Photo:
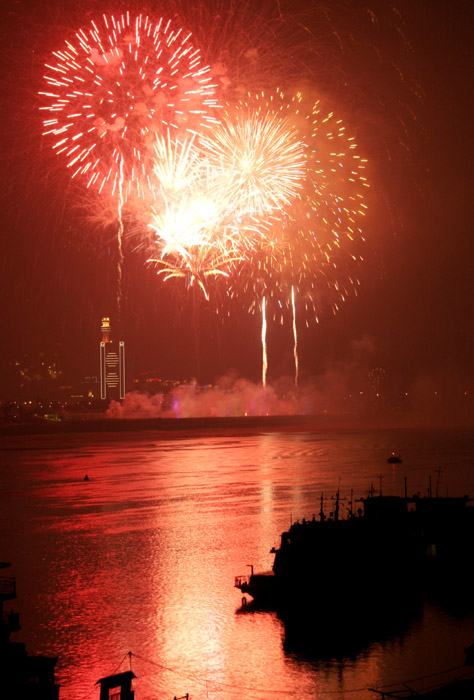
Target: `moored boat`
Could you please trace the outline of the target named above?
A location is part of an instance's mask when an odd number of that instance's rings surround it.
[[[466,564],[473,549],[474,519],[474,508],[469,507],[470,497],[406,497],[371,495],[360,499],[361,506],[355,514],[352,508],[346,518],[339,518],[339,493],[337,493],[334,510],[328,518],[324,515],[322,498],[319,518],[294,522],[288,530],[282,533],[279,547],[273,549],[274,559],[271,571],[253,572],[235,578],[235,586],[244,594],[249,595],[257,602],[267,604],[322,602],[336,596],[343,604],[356,597],[360,602],[369,601],[373,603],[382,592],[385,597],[390,589],[397,598],[406,590],[424,585],[431,576],[442,571],[450,571],[450,565]]]

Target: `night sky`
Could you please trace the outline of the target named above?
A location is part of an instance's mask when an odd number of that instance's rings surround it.
[[[327,373],[329,367],[384,367],[394,384],[410,388],[424,381],[443,391],[474,391],[473,347],[474,335],[472,204],[472,50],[473,4],[467,0],[403,0],[388,9],[383,2],[345,2],[304,4],[305,22],[314,37],[310,81],[344,119],[369,161],[370,188],[364,264],[357,270],[361,283],[358,296],[350,296],[335,316],[322,310],[319,324],[299,330],[300,370],[304,379]],[[113,224],[104,220],[102,202],[85,197],[82,183],[72,183],[61,159],[53,156],[43,136],[37,93],[41,88],[42,65],[65,39],[97,12],[113,12],[116,7],[86,1],[77,9],[65,10],[64,3],[18,0],[1,4],[1,149],[0,326],[0,398],[9,398],[13,389],[11,361],[25,354],[56,353],[65,378],[97,373],[100,318],[108,314],[116,324],[116,254]],[[186,291],[182,284],[162,283],[129,243],[125,245],[122,331],[132,372],[154,371],[162,377],[192,378],[210,382],[231,370],[255,382],[261,373],[260,320],[237,305],[229,307],[229,316],[216,315],[199,294]],[[291,329],[270,324],[268,333],[269,381],[293,373]],[[295,53],[290,40],[279,45],[280,67],[286,52]],[[262,4],[262,13],[276,14],[272,3]],[[159,13],[159,4],[143,8],[151,15]],[[248,31],[249,49],[259,33]],[[205,36],[204,26],[192,33]],[[290,74],[280,78],[291,86]],[[291,28],[291,14],[283,23]]]

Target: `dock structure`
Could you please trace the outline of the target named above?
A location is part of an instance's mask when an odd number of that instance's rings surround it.
[[[128,671],[105,677],[97,681],[95,685],[100,685],[100,693],[99,700],[134,700],[134,692],[132,688],[132,682],[136,677],[134,673],[130,670]]]

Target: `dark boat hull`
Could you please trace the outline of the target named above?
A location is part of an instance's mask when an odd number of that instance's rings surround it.
[[[258,603],[266,606],[323,607],[328,601],[339,600],[351,607],[355,603],[376,605],[379,597],[390,595],[394,603],[404,596],[406,591],[421,591],[434,582],[442,582],[452,578],[456,569],[456,581],[470,579],[470,562],[474,552],[474,509],[467,507],[467,498],[414,499],[383,497],[372,497],[364,500],[364,516],[341,520],[305,521],[293,524],[287,532],[282,533],[280,546],[275,552],[272,572],[253,573],[247,577],[237,577],[235,583],[242,593],[250,596]]]

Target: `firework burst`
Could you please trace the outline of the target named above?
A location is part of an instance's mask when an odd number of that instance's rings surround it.
[[[201,138],[200,146],[210,164],[222,171],[225,182],[222,194],[237,217],[262,217],[289,206],[301,188],[305,170],[305,160],[304,145],[289,118],[290,105],[285,101],[283,93],[279,90],[268,98],[263,94],[239,103],[233,108],[228,104],[221,123],[212,133]]]
[[[117,194],[121,182],[123,196],[127,197],[133,190],[140,196],[150,187],[149,144],[153,145],[153,133],[171,129],[176,131],[200,128],[214,123],[213,113],[216,103],[209,68],[201,65],[199,50],[192,45],[191,36],[181,28],[174,28],[169,20],[160,19],[156,24],[143,14],[132,18],[128,12],[117,17],[103,15],[102,20],[78,31],[72,40],[67,40],[63,49],[54,52],[52,60],[46,64],[45,80],[49,89],[40,93],[47,104],[40,108],[48,113],[44,121],[44,133],[53,139],[53,150],[64,157],[73,177],[81,175],[87,179],[87,186]]]
[[[184,279],[190,288],[196,281],[208,299],[207,281],[212,278],[229,276],[231,267],[238,259],[239,238],[241,231],[228,207],[228,203],[221,195],[221,171],[210,165],[196,146],[194,134],[183,140],[171,138],[169,132],[166,138],[157,137],[154,152],[155,156],[153,172],[155,180],[154,190],[157,194],[157,205],[152,208],[148,228],[151,232],[151,239],[147,245],[150,251],[148,262],[152,262],[159,268],[158,273],[165,280],[176,278]]]
[[[267,218],[261,228],[261,237],[247,255],[238,282],[229,285],[229,294],[250,299],[249,311],[259,311],[262,297],[266,296],[268,312],[284,321],[285,309],[292,310],[293,318],[296,306],[303,309],[307,325],[313,319],[317,321],[322,310],[328,305],[335,312],[351,291],[356,292],[358,284],[357,267],[362,260],[361,250],[364,243],[362,224],[367,207],[364,194],[368,185],[365,173],[366,162],[359,154],[353,137],[349,136],[342,121],[331,112],[324,111],[318,100],[303,118],[300,110],[300,132],[306,148],[306,171],[300,189],[290,206]]]

